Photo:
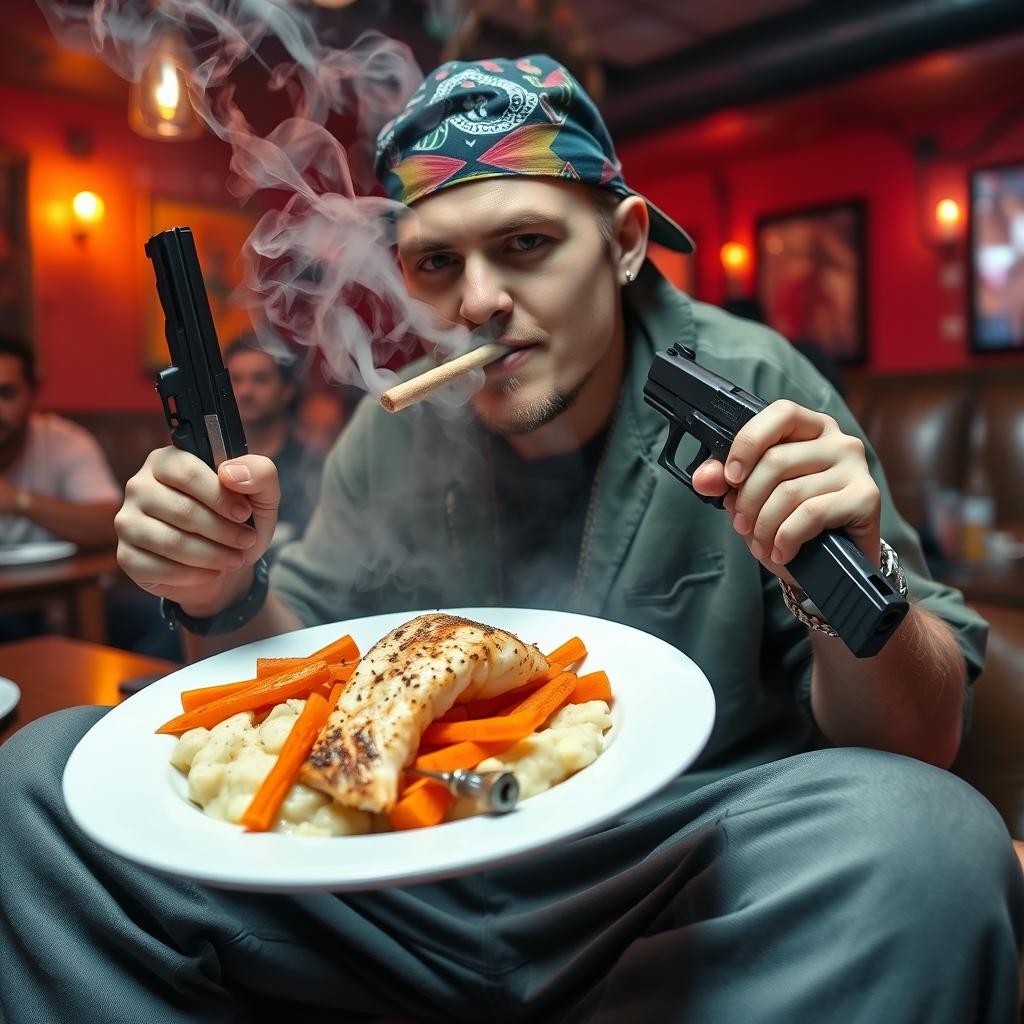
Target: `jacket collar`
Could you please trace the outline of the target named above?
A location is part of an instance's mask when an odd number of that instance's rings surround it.
[[[692,301],[664,278],[651,261],[647,260],[635,282],[624,291],[629,339],[628,367],[624,383],[623,412],[629,414],[635,435],[645,454],[650,454],[664,436],[668,421],[644,402],[643,387],[656,351],[677,342],[692,347],[696,344],[697,331]]]
[[[601,471],[589,537],[585,541],[586,560],[577,611],[595,615],[603,614],[622,565],[648,507],[658,476],[657,455],[667,433],[667,420],[644,402],[643,387],[656,350],[677,342],[692,344],[697,336],[691,301],[668,283],[648,260],[636,281],[625,291],[628,340],[627,365],[618,415],[612,426],[606,455]]]

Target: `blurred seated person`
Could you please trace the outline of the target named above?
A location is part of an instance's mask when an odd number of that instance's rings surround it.
[[[115,547],[116,541],[113,519],[124,497],[97,441],[82,427],[52,413],[33,411],[38,389],[35,362],[32,352],[18,341],[0,338],[0,544],[9,546],[63,539],[84,548]],[[41,609],[0,616],[0,641],[18,639],[47,631],[46,613]]]
[[[0,338],[0,543],[9,544],[64,540],[85,548],[115,547],[116,541],[113,519],[124,497],[97,441],[84,428],[53,413],[36,412],[33,408],[38,389],[33,354],[20,343]]]
[[[317,498],[323,454],[305,445],[297,434],[292,416],[296,395],[292,364],[277,358],[263,347],[255,335],[245,335],[232,342],[224,351],[224,362],[229,372],[248,446],[249,453],[268,457],[274,462],[281,482],[282,504],[271,553],[288,541],[303,535]]]
[[[296,419],[296,435],[306,448],[322,459],[326,457],[343,428],[348,417],[346,406],[340,395],[336,391],[320,388],[306,392],[300,399]]]

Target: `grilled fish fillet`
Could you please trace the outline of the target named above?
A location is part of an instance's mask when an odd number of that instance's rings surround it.
[[[520,686],[549,666],[541,652],[501,629],[443,613],[420,615],[387,634],[363,657],[301,770],[301,781],[325,793],[344,806],[375,812],[390,810],[396,800],[400,771],[414,759],[423,729],[457,703],[499,695]]]

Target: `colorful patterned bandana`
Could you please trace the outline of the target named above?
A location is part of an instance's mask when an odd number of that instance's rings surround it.
[[[401,114],[383,127],[377,139],[376,172],[391,198],[407,206],[443,188],[473,180],[503,176],[558,177],[608,189],[622,196],[637,195],[625,182],[607,129],[593,101],[567,70],[547,55],[535,55],[518,59],[497,58],[470,62],[448,62],[426,77]],[[683,229],[646,199],[651,216],[651,239],[679,252],[692,252],[695,245]]]

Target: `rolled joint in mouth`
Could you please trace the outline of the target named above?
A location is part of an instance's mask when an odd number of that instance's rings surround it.
[[[390,388],[381,395],[379,400],[382,407],[389,412],[398,412],[424,399],[434,392],[469,372],[483,367],[517,350],[496,342],[489,342],[463,355]]]

